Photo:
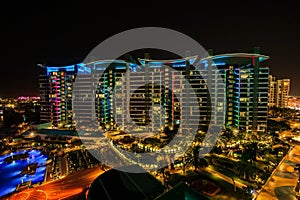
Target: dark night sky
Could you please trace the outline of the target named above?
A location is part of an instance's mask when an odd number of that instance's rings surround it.
[[[108,4],[101,1],[97,4],[85,1],[84,5],[64,2],[52,1],[48,3],[41,1],[12,1],[7,5],[1,5],[0,17],[1,27],[0,38],[1,42],[0,85],[0,97],[38,95],[38,76],[39,72],[37,64],[41,63],[57,65],[72,64],[83,60],[88,53],[103,40],[117,33],[133,28],[148,26],[156,26],[174,29],[188,35],[196,40],[206,49],[214,49],[214,53],[247,52],[256,46],[261,47],[261,53],[271,57],[264,65],[269,66],[272,74],[280,78],[290,78],[292,82],[292,94],[300,96],[300,69],[298,62],[300,47],[300,13],[298,7],[295,3],[264,1],[230,1],[203,3],[199,0],[199,5],[186,1],[179,1],[182,3],[172,3],[167,6],[151,1],[140,1],[140,7],[129,1],[121,4],[112,1]]]

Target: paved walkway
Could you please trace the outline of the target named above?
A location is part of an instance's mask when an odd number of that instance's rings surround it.
[[[9,197],[5,198],[5,200],[9,199],[10,200],[18,200],[22,199],[27,200],[34,200],[36,199],[41,200],[45,200],[74,199],[73,196],[84,196],[84,193],[87,188],[94,180],[97,177],[104,172],[100,167],[94,167],[96,168],[91,168],[75,172],[69,175],[64,178],[46,183],[40,186],[24,190],[14,194]],[[85,198],[80,198],[83,199]]]
[[[295,146],[284,158],[282,162],[280,164],[276,169],[276,170],[258,195],[256,199],[257,200],[296,200],[296,198],[295,194],[293,190],[296,185],[298,179],[298,175],[296,171],[294,171],[294,166],[299,163],[300,163],[300,146]]]

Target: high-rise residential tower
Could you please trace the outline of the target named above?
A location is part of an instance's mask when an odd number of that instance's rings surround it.
[[[276,77],[271,75],[269,75],[269,95],[268,106],[271,107],[285,108],[288,107],[288,98],[290,91],[290,79],[280,79],[276,80]]]
[[[61,67],[45,67],[45,73],[40,76],[41,108],[41,120],[52,121],[55,127],[73,127],[75,122],[80,127],[86,128],[99,127],[105,131],[112,130],[121,130],[127,132],[156,132],[160,130],[177,130],[181,133],[189,132],[202,126],[214,125],[220,127],[236,128],[246,132],[262,132],[266,130],[267,122],[269,79],[269,68],[261,66],[260,62],[267,60],[268,56],[261,55],[257,47],[254,53],[239,53],[212,55],[197,61],[197,56],[168,60],[153,60],[148,57],[138,60],[139,64],[121,60],[101,60],[88,63]],[[281,85],[286,86],[286,81]]]
[[[268,105],[269,107],[273,107],[276,106],[276,98],[277,100],[276,96],[277,86],[276,79],[273,75],[269,75],[269,83],[268,98]]]
[[[185,83],[183,82],[187,76],[192,86],[191,91],[194,86],[197,96],[200,90],[200,78],[195,69],[192,65],[197,57],[188,57],[186,58],[171,60],[161,60],[139,59],[140,65],[120,60],[108,61],[97,61],[89,63],[79,67],[74,90],[74,97],[76,101],[75,111],[75,116],[76,122],[83,125],[95,120],[95,116],[100,127],[105,130],[120,130],[128,132],[147,132],[151,133],[166,129],[171,130],[178,128],[179,124],[182,124],[180,131],[182,132],[187,131],[193,127],[198,128],[199,122],[199,102],[196,96],[189,99],[189,88],[184,88]],[[188,104],[195,105],[189,107]],[[183,118],[190,120],[182,120]],[[91,101],[94,97],[94,102]],[[185,104],[180,103],[185,101]]]
[[[78,71],[73,91],[73,101],[76,125],[83,128],[87,126],[91,127],[98,126],[104,130],[115,130],[120,129],[115,120],[116,115],[119,111],[117,107],[116,98],[121,95],[115,89],[119,83],[119,79],[127,72],[134,71],[136,64],[126,62],[122,60],[102,60],[98,61],[94,61],[78,67]]]
[[[226,87],[226,110],[226,127],[231,128],[237,128],[241,131],[250,132],[265,132],[267,124],[268,98],[268,86],[269,68],[267,67],[260,66],[260,62],[268,59],[270,57],[259,54],[259,49],[255,47],[254,53],[241,53],[225,54],[210,56],[201,60],[202,66],[200,70],[205,73],[210,70],[211,66],[214,65],[218,67],[219,72],[224,76],[224,80]],[[207,79],[213,80],[214,78],[211,72]]]
[[[277,80],[276,83],[277,87],[276,88],[276,107],[284,108],[288,106],[287,104],[288,102],[288,98],[290,91],[290,79],[279,79],[281,80]]]
[[[59,128],[70,128],[74,126],[73,118],[72,103],[72,95],[73,83],[75,79],[77,71],[77,67],[82,64],[77,65],[63,66],[58,67],[54,66],[41,66],[45,71],[40,75],[39,79],[40,87],[40,95],[41,99],[40,102],[41,106],[41,110],[40,117],[42,121],[47,121],[52,122],[53,126]]]

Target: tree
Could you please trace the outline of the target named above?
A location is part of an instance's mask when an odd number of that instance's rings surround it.
[[[241,159],[245,161],[250,161],[250,163],[252,163],[256,161],[256,158],[259,154],[258,143],[256,142],[251,142],[251,143],[247,145],[244,149],[242,154]]]
[[[191,167],[192,166],[194,167],[194,171],[198,171],[199,169],[207,167],[209,165],[206,159],[204,158],[200,158],[199,155],[200,150],[200,146],[196,146],[187,150],[185,158],[185,163],[183,164],[187,167]]]
[[[252,142],[245,147],[241,156],[241,161],[236,164],[235,170],[237,174],[245,179],[251,180],[255,172],[255,164],[254,164],[257,159],[256,158],[259,154],[258,143],[256,142]]]
[[[246,180],[251,180],[255,172],[255,168],[254,168],[253,164],[250,163],[244,160],[240,160],[242,161],[238,162],[234,170],[235,170],[237,176],[241,177]]]
[[[228,142],[232,139],[234,135],[232,130],[228,128],[225,128],[227,129],[223,132],[222,136],[226,138],[226,142]]]

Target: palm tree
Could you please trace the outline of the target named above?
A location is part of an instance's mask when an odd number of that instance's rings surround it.
[[[259,154],[258,143],[256,142],[251,142],[251,143],[247,145],[243,151],[241,158],[242,160],[246,161],[250,161],[250,163],[252,163],[256,161],[256,158]]]
[[[253,164],[250,163],[244,160],[241,160],[241,161],[237,163],[237,166],[236,164],[234,171],[235,169],[236,175],[237,175],[241,177],[243,177],[243,179],[248,180],[246,179],[251,180],[255,172],[255,168],[254,168]]]
[[[241,161],[236,164],[235,170],[237,174],[245,179],[251,180],[255,172],[255,165],[256,157],[259,155],[258,150],[258,144],[257,142],[253,142],[249,144],[248,144],[243,151],[243,152],[241,156]]]
[[[233,131],[231,129],[227,128],[226,129],[223,133],[222,136],[224,136],[226,138],[226,142],[229,142],[233,137]]]
[[[209,165],[208,162],[205,158],[200,158],[199,155],[200,150],[200,146],[195,146],[195,147],[188,149],[185,156],[185,160],[183,164],[185,165],[185,168],[193,166],[194,167],[194,171],[198,171],[200,169],[207,167]]]

